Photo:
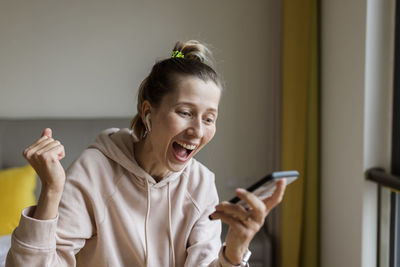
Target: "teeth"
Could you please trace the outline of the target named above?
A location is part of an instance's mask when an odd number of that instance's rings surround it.
[[[191,145],[183,143],[179,141],[177,141],[177,143],[186,149],[193,150],[196,148],[196,145]]]

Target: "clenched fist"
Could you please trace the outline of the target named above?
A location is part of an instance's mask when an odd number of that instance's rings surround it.
[[[52,129],[46,128],[43,132],[41,137],[34,142],[34,143],[24,150],[23,154],[26,159],[35,170],[39,177],[42,183],[41,193],[34,217],[41,211],[48,211],[44,213],[50,216],[38,216],[40,219],[51,219],[47,217],[55,217],[58,209],[58,204],[62,194],[65,182],[65,172],[60,162],[60,161],[65,155],[64,147],[60,142],[52,138]]]

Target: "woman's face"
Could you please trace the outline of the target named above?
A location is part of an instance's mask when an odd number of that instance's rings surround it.
[[[151,124],[151,131],[146,138],[150,141],[153,160],[153,168],[155,172],[164,175],[169,171],[178,171],[182,169],[188,161],[206,145],[214,136],[216,129],[216,123],[218,112],[218,108],[221,92],[220,88],[212,81],[205,82],[199,78],[193,77],[184,77],[178,83],[178,85],[173,92],[164,96],[159,107],[155,108],[150,108],[151,116],[150,120]]]

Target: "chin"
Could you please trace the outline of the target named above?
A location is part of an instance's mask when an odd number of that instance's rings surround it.
[[[169,166],[169,170],[173,172],[178,172],[184,169],[189,161],[191,160],[189,158],[185,163],[177,164],[170,164]]]

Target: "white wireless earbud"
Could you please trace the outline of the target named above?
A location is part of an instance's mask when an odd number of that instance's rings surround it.
[[[149,112],[146,116],[146,120],[148,131],[149,133],[151,130],[150,115],[150,114]]]

